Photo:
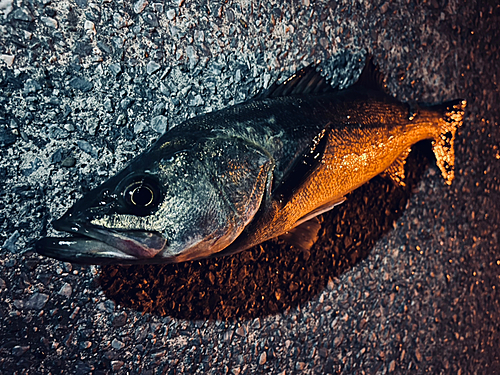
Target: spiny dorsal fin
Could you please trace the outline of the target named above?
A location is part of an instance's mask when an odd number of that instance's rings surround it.
[[[336,90],[331,85],[326,78],[321,75],[321,70],[318,71],[316,65],[311,65],[301,69],[282,83],[278,84],[276,82],[263,92],[255,97],[255,99],[261,99],[289,96],[306,95],[317,95]]]
[[[380,72],[377,67],[373,62],[373,57],[367,55],[365,65],[357,81],[354,85],[360,87],[368,88],[374,90],[380,90],[387,93],[387,89],[386,85],[384,81],[384,76]]]
[[[405,186],[406,185],[404,181],[405,177],[405,167],[406,159],[411,151],[411,148],[409,148],[400,155],[383,173],[382,171],[382,176],[390,178],[393,182],[401,186]]]

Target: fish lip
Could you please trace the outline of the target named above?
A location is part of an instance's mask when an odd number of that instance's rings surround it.
[[[166,247],[167,240],[158,232],[108,229],[94,225],[87,222],[81,222],[64,217],[52,223],[54,229],[66,232],[74,236],[66,237],[49,237],[39,240],[35,246],[37,253],[61,260],[75,263],[92,264],[121,263],[158,263],[156,256]]]

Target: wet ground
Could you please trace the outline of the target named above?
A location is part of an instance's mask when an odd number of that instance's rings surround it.
[[[498,289],[500,285],[500,132],[499,128],[500,6],[492,2],[419,1],[410,3],[380,2],[260,2],[149,2],[141,0],[129,4],[87,1],[4,1],[0,2],[0,312],[0,373],[139,373],[143,374],[180,373],[345,373],[500,373],[500,315]],[[468,102],[465,120],[456,140],[456,179],[450,187],[443,183],[427,142],[415,146],[407,165],[408,182],[404,189],[378,177],[351,194],[345,203],[324,216],[319,242],[307,253],[275,240],[234,256],[168,266],[77,266],[41,257],[32,250],[36,239],[54,233],[49,224],[84,193],[119,170],[127,161],[157,139],[163,131],[189,117],[246,100],[277,79],[283,79],[302,66],[316,62],[340,85],[349,84],[357,75],[368,52],[385,74],[389,91],[403,101],[434,103],[464,97]]]

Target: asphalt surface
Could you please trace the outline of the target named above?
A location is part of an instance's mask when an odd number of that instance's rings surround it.
[[[494,2],[432,0],[423,2],[262,2],[238,1],[122,2],[1,0],[0,11],[0,373],[151,374],[339,373],[380,374],[391,373],[500,374],[500,245],[500,132],[499,128],[500,6]],[[466,117],[456,141],[456,179],[450,187],[443,183],[427,142],[416,146],[407,164],[408,183],[404,189],[378,177],[351,194],[345,203],[324,216],[320,239],[310,252],[302,252],[276,240],[231,257],[167,266],[77,266],[38,256],[32,246],[39,237],[56,234],[49,225],[86,191],[113,175],[169,128],[194,115],[243,101],[303,66],[316,62],[340,86],[348,85],[359,74],[365,54],[371,54],[385,76],[388,90],[402,101],[436,103],[461,97],[468,101]]]

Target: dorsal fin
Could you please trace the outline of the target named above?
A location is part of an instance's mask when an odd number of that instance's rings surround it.
[[[276,82],[263,92],[255,97],[255,99],[261,99],[289,96],[306,95],[317,95],[336,90],[331,85],[326,78],[321,75],[321,70],[318,71],[316,65],[310,65],[299,70],[293,75],[283,82],[279,84]]]
[[[366,59],[365,65],[357,81],[353,86],[363,87],[374,90],[380,90],[387,93],[387,89],[386,85],[384,81],[384,76],[380,72],[377,67],[373,62],[372,56],[367,56]]]

